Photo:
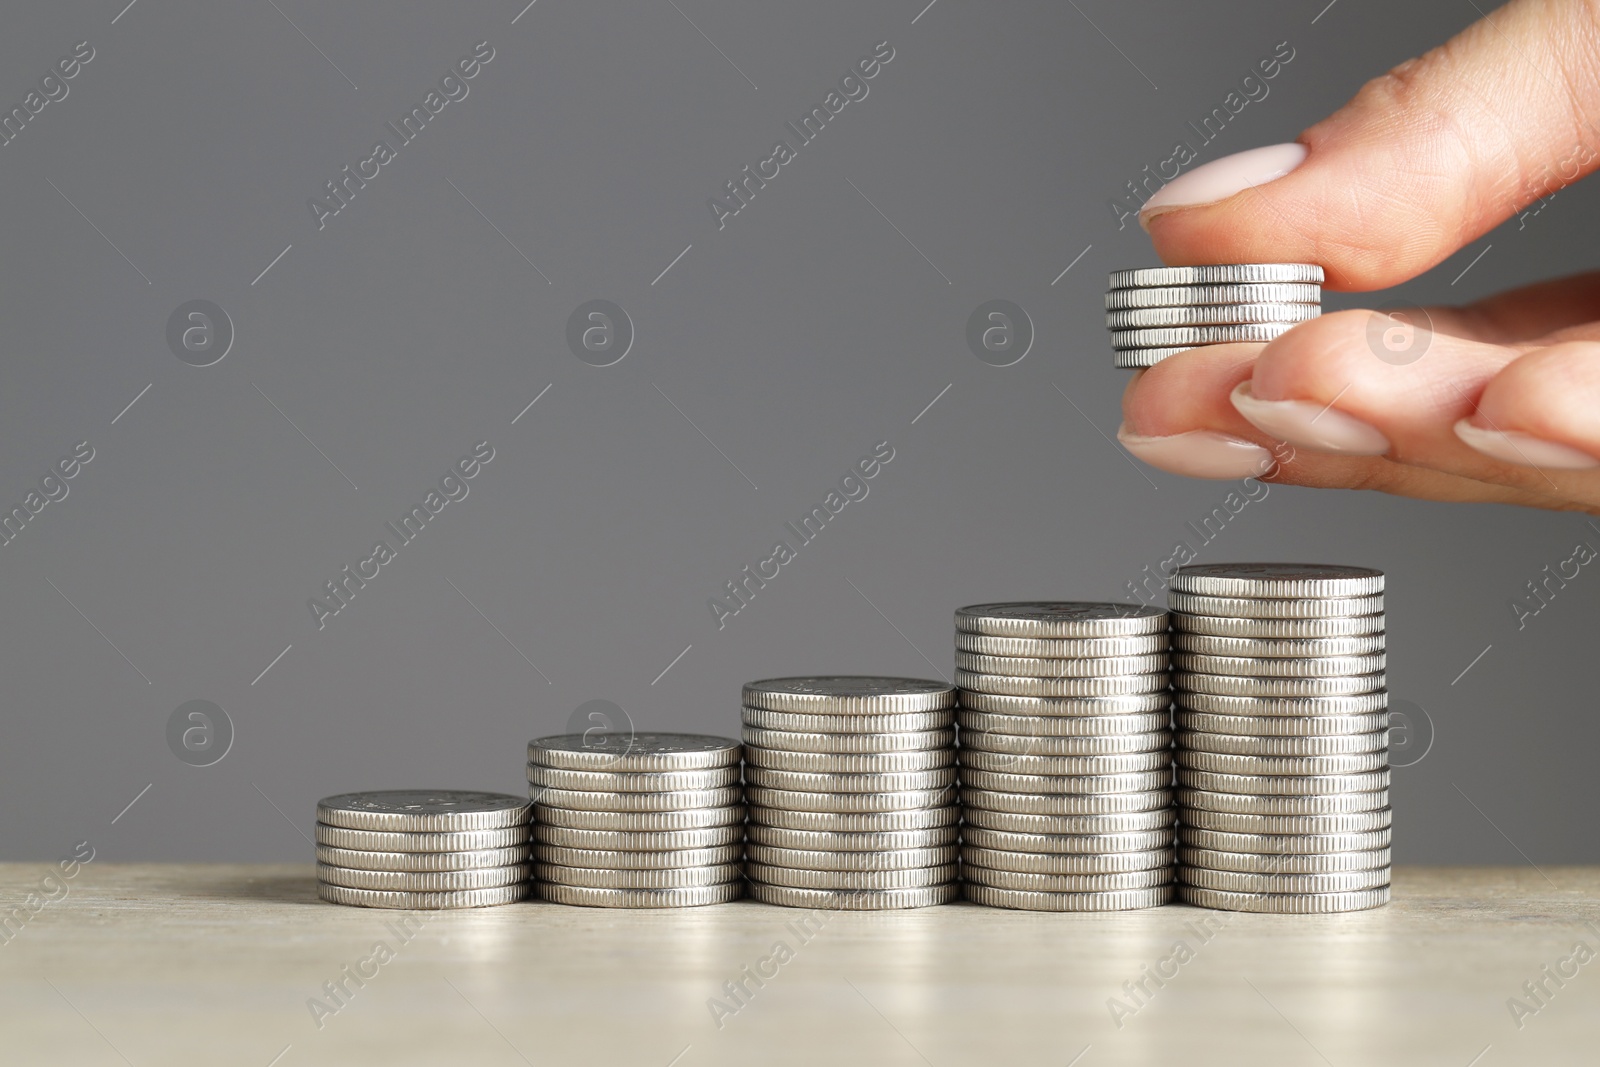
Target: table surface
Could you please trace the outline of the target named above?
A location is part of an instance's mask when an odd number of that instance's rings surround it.
[[[680,911],[617,911],[528,903],[474,911],[402,914],[319,903],[311,865],[113,865],[93,861],[63,883],[44,883],[52,865],[0,864],[0,1045],[5,1063],[327,1065],[628,1063],[656,1067],[731,1064],[1109,1064],[1419,1065],[1594,1064],[1600,1053],[1600,868],[1398,868],[1392,905],[1375,911],[1326,917],[1253,916],[1176,906],[1119,914],[1037,914],[954,905],[905,912],[811,913],[746,902]]]

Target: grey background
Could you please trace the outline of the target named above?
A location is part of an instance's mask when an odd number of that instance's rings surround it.
[[[97,457],[0,555],[7,733],[0,748],[0,858],[50,859],[87,837],[105,859],[306,860],[315,799],[340,790],[433,784],[520,790],[526,739],[559,729],[585,700],[614,700],[642,727],[736,732],[739,683],[777,673],[948,671],[953,607],[994,598],[1115,598],[1227,490],[1135,467],[1111,442],[1126,375],[1111,368],[1100,315],[1106,270],[1155,261],[1141,231],[1116,228],[1105,203],[1284,39],[1297,56],[1204,156],[1287,140],[1346,100],[1364,79],[1445,38],[1477,15],[1462,2],[1342,3],[1226,3],[737,3],[715,0],[618,4],[522,3],[273,3],[113,2],[10,5],[0,37],[0,96],[9,108],[79,39],[98,55],[0,156],[6,225],[0,296],[7,342],[0,416],[0,500],[15,504],[56,459],[87,438]],[[1574,862],[1600,859],[1589,821],[1595,726],[1589,658],[1600,579],[1586,573],[1518,633],[1509,600],[1592,531],[1576,516],[1278,487],[1235,519],[1203,559],[1329,559],[1388,570],[1392,693],[1426,708],[1437,734],[1426,760],[1395,773],[1396,858],[1413,862]],[[1592,264],[1593,189],[1566,190],[1523,229],[1514,221],[1405,289],[1419,299],[1461,299]],[[882,39],[897,51],[870,88],[719,233],[705,202]],[[870,488],[720,632],[706,602],[882,439],[897,452]],[[397,560],[319,632],[305,603],[484,438],[497,457]],[[305,204],[482,39],[497,52],[480,77],[319,233]],[[168,314],[196,297],[218,302],[238,331],[231,353],[208,369],[182,364],[164,342]],[[1028,310],[1038,339],[1017,366],[986,366],[963,342],[971,309],[999,297]],[[627,359],[600,370],[566,349],[567,315],[596,297],[624,306],[638,333]],[[226,759],[188,767],[166,747],[168,715],[193,698],[220,703],[237,730]]]

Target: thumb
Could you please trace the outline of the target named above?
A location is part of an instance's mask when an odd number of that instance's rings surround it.
[[[1584,0],[1514,0],[1439,47],[1369,82],[1340,111],[1304,132],[1297,143],[1251,150],[1205,164],[1161,187],[1144,205],[1139,216],[1165,263],[1318,262],[1327,269],[1329,288],[1363,290],[1393,286],[1426,270],[1507,218],[1596,168],[1600,160],[1600,128],[1588,116],[1600,112],[1600,5]]]

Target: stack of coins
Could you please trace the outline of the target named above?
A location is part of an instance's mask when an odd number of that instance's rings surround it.
[[[1105,308],[1117,368],[1145,368],[1188,348],[1217,343],[1270,341],[1298,323],[1320,315],[1322,268],[1311,264],[1236,264],[1120,270],[1111,273]]]
[[[1382,572],[1359,567],[1283,564],[1222,564],[1181,568],[1171,582],[1180,856],[1180,898],[1192,904],[1228,910],[1289,913],[1345,912],[1380,906],[1390,898],[1390,825]]]
[[[655,908],[697,906],[732,901],[741,895],[744,811],[740,783],[740,744],[730,739],[703,735],[595,731],[536,739],[528,744],[529,796],[535,801],[535,890],[542,899],[565,904],[626,908]]]
[[[319,898],[337,904],[396,909],[455,909],[507,904],[524,898],[529,877],[528,802],[519,796],[487,792],[406,790],[349,793],[323,798],[317,805],[316,850]]]
[[[958,898],[958,808],[955,797],[954,688],[944,682],[892,677],[837,676],[769,679],[744,685],[742,714],[748,817],[747,871],[751,896],[761,902],[794,907],[864,910],[911,908],[946,903]]]
[[[974,605],[956,612],[956,682],[960,689],[960,762],[964,893],[968,900],[985,905],[1037,911],[1107,911],[1157,906],[1172,900],[1174,812],[1172,808],[1167,613],[1157,608],[1109,603],[1036,602]]]

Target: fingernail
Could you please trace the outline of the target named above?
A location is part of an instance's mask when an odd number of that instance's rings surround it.
[[[1359,455],[1383,455],[1392,447],[1386,436],[1373,426],[1322,403],[1297,400],[1264,401],[1254,397],[1247,380],[1235,388],[1230,396],[1233,406],[1247,420],[1264,432],[1296,446],[1315,451]]]
[[[1195,168],[1164,185],[1143,204],[1139,216],[1142,226],[1156,215],[1172,209],[1213,203],[1284,176],[1301,164],[1307,156],[1307,147],[1296,142],[1261,147],[1230,155]]]
[[[1148,464],[1175,474],[1206,479],[1232,479],[1263,475],[1276,463],[1269,450],[1249,441],[1208,430],[1199,430],[1166,436],[1148,436],[1131,433],[1124,424],[1117,432],[1118,441],[1135,457]]]
[[[1522,466],[1566,470],[1590,469],[1600,465],[1600,460],[1580,450],[1567,445],[1546,440],[1522,432],[1489,430],[1471,424],[1467,418],[1455,423],[1454,429],[1458,437],[1471,448],[1494,459]]]

